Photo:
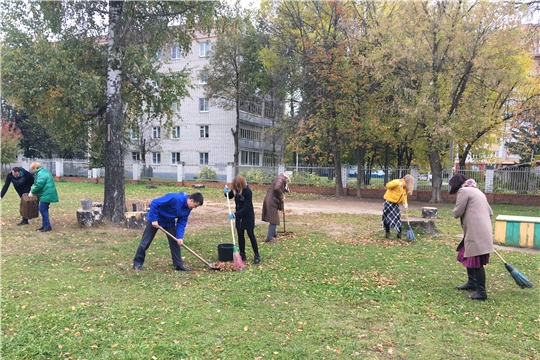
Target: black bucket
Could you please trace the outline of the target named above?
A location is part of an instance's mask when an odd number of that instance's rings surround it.
[[[232,261],[233,259],[233,244],[231,243],[221,243],[217,245],[218,251],[218,258],[220,262],[225,262]]]

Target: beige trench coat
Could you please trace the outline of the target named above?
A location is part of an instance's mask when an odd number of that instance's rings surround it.
[[[457,197],[455,206],[453,210],[453,214],[455,218],[460,218],[464,234],[465,257],[471,257],[490,253],[494,251],[493,243],[492,224],[491,219],[493,212],[488,202],[484,193],[479,189],[472,187],[463,187],[457,193]]]

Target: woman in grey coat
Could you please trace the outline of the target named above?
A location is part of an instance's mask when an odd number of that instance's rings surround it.
[[[276,232],[276,228],[280,223],[279,210],[283,210],[283,204],[285,197],[285,193],[289,191],[288,184],[293,173],[286,171],[275,178],[272,182],[264,199],[262,211],[262,221],[270,223],[269,224],[267,235],[265,241],[268,242],[277,242]]]
[[[455,218],[460,218],[462,227],[464,232],[464,236],[457,248],[458,254],[456,259],[466,267],[468,276],[468,281],[465,285],[457,286],[457,290],[472,290],[477,292],[468,295],[469,298],[475,300],[486,300],[487,296],[485,284],[486,280],[484,266],[489,263],[489,254],[494,251],[491,219],[493,212],[484,193],[476,187],[476,183],[473,179],[469,179],[462,174],[457,174],[449,180],[450,194],[457,194],[456,204],[453,210],[453,214]]]

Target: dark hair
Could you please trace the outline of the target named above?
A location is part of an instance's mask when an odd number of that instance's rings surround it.
[[[193,200],[193,201],[199,204],[200,206],[203,205],[203,200],[204,202],[203,195],[199,192],[198,192],[191,194],[188,198]]]
[[[20,167],[13,167],[12,170],[12,172],[21,172],[22,168]]]
[[[455,174],[449,181],[450,190],[450,194],[454,194],[458,192],[458,191],[466,180],[468,180],[468,179],[465,175],[461,174]]]

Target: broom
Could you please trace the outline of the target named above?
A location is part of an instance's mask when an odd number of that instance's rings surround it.
[[[412,241],[416,240],[415,239],[415,236],[410,224],[409,219],[408,213],[408,209],[406,207],[406,214],[408,226],[408,230],[406,236],[407,240]]]
[[[531,288],[533,287],[533,283],[528,280],[525,276],[518,271],[511,265],[506,262],[494,248],[494,251],[499,258],[503,261],[507,270],[510,274],[518,286],[520,286],[522,289],[527,288]]]
[[[233,241],[233,263],[236,269],[240,270],[244,270],[244,265],[240,254],[237,246],[235,242],[234,228],[233,223],[233,219],[231,218],[230,220],[232,237]],[[229,212],[229,216],[230,215],[232,214],[231,209],[229,197],[228,193],[226,193],[227,200]]]

